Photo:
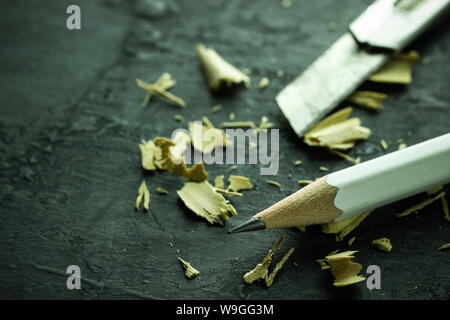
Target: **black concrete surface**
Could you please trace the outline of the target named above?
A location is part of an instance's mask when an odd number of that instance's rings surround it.
[[[347,167],[349,163],[306,145],[293,133],[274,101],[275,95],[339,37],[370,1],[292,0],[291,8],[284,8],[278,0],[239,1],[121,0],[98,1],[76,0],[82,11],[82,30],[68,31],[65,24],[68,1],[5,1],[0,2],[0,211],[0,297],[4,299],[392,299],[446,299],[450,298],[449,251],[437,251],[442,244],[450,242],[449,223],[444,220],[441,205],[437,202],[414,214],[399,220],[393,214],[423,199],[425,195],[419,195],[377,210],[350,235],[358,237],[350,248],[345,241],[336,243],[333,235],[322,234],[320,227],[309,227],[306,233],[293,229],[227,235],[228,228],[297,190],[299,179],[312,179],[324,174],[318,168],[323,165],[334,171]],[[270,178],[282,184],[281,190],[266,183],[266,177],[260,175],[258,165],[239,165],[235,171],[229,171],[231,165],[207,165],[210,176],[233,173],[249,176],[256,187],[242,197],[230,199],[239,214],[223,227],[210,225],[184,207],[175,192],[183,186],[183,179],[165,172],[143,173],[137,143],[157,136],[169,136],[173,130],[206,115],[217,126],[232,112],[236,113],[236,119],[258,121],[265,114],[280,130],[280,169],[278,175]],[[412,84],[405,87],[377,86],[378,90],[389,93],[384,110],[376,112],[355,108],[354,112],[373,133],[367,141],[360,142],[349,154],[367,160],[397,149],[399,138],[409,145],[449,132],[449,56],[450,33],[448,16],[409,48],[420,52],[421,60],[415,65]],[[193,49],[197,43],[209,44],[238,68],[251,68],[253,87],[226,95],[212,95],[208,89]],[[345,288],[333,288],[330,272],[321,272],[315,260],[336,249],[359,250],[355,260],[363,265],[362,275],[368,266],[375,264],[381,267],[381,289],[369,291],[364,282]],[[260,262],[281,232],[286,232],[286,241],[273,259],[276,263],[291,246],[297,249],[269,289],[262,282],[247,286],[241,277]],[[186,100],[188,106],[184,110],[156,96],[146,110],[140,107],[144,94],[133,82],[136,77],[149,81],[155,81],[163,71],[171,73],[178,83],[171,91]],[[133,211],[137,189],[145,175],[152,195],[150,212]],[[81,270],[81,290],[68,290],[66,268],[77,264]],[[190,262],[202,272],[197,278],[187,281],[177,255]],[[394,245],[391,253],[378,252],[369,242],[378,237],[389,237]],[[262,91],[254,87],[264,75],[271,79],[270,85]],[[384,138],[390,146],[386,152],[380,147],[379,140]],[[155,187],[167,188],[169,195],[157,195]],[[211,106],[222,103],[223,109],[213,115]],[[182,114],[185,120],[181,124],[172,119],[174,114]],[[337,31],[327,30],[330,22],[337,23]],[[276,77],[277,70],[284,70],[284,78]],[[295,168],[293,161],[301,159],[303,164]]]

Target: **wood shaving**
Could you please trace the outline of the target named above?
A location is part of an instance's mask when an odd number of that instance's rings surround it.
[[[338,234],[336,237],[336,241],[342,241],[345,236],[347,235],[357,227],[358,227],[361,222],[371,213],[369,211],[335,222],[331,222],[326,224],[322,224],[322,231],[327,234]]]
[[[265,279],[266,286],[269,287],[271,286],[275,277],[278,272],[282,267],[288,259],[290,256],[295,250],[295,248],[290,248],[287,254],[285,254],[285,255],[280,262],[278,262],[271,274],[267,277]]]
[[[318,263],[322,271],[325,270],[331,269],[330,268],[330,267],[327,263],[325,259],[316,259],[315,261]]]
[[[284,76],[284,72],[282,70],[278,70],[277,72],[277,76],[278,78],[282,78]]]
[[[284,8],[288,8],[291,7],[292,3],[292,1],[290,0],[282,0],[282,5]]]
[[[398,150],[400,150],[404,149],[408,146],[404,143],[401,143],[400,145],[399,143]]]
[[[382,237],[384,238],[381,238],[373,240],[371,244],[380,250],[380,251],[391,252],[392,248],[392,246],[390,241],[388,238]]]
[[[207,180],[200,183],[192,182],[186,182],[181,190],[178,190],[177,193],[186,206],[187,207],[199,216],[205,218],[209,223],[213,224],[217,223],[221,225],[229,218],[229,215],[237,215],[237,213],[233,206],[220,194],[215,189]]]
[[[229,114],[229,120],[233,121],[234,119],[235,121],[235,112],[234,114],[233,112]]]
[[[300,160],[296,160],[294,163],[295,166],[298,166],[302,164],[302,161]]]
[[[275,181],[271,180],[266,180],[267,183],[275,186],[281,188],[281,184]]]
[[[184,107],[186,104],[183,99],[180,98],[174,95],[167,91],[163,88],[155,83],[156,84],[150,84],[143,81],[137,78],[136,77],[136,82],[137,86],[145,90],[150,94],[152,94],[152,95],[156,93],[162,96],[176,104],[182,107]],[[147,96],[144,100],[145,103],[147,99]]]
[[[212,112],[215,113],[221,110],[222,109],[222,105],[216,105],[212,107]]]
[[[291,248],[288,252],[282,259],[275,267],[269,277],[268,273],[268,269],[272,261],[273,254],[279,249],[285,237],[283,232],[275,243],[273,247],[269,252],[262,262],[258,264],[253,270],[245,274],[243,278],[246,283],[251,284],[255,281],[260,279],[264,279],[267,287],[271,286],[275,277],[277,273],[281,268],[290,256],[294,251],[296,249]]]
[[[156,170],[155,164],[155,160],[160,153],[160,152],[159,148],[157,148],[152,140],[146,141],[144,140],[143,139],[139,145],[139,147],[141,155],[141,159],[142,167],[146,170]]]
[[[232,142],[226,139],[225,131],[215,128],[209,120],[205,116],[202,121],[207,122],[207,125],[203,125],[199,122],[189,122],[189,130],[193,146],[195,149],[204,153],[210,153],[217,147],[223,147],[228,146],[232,144]]]
[[[297,226],[298,229],[302,232],[306,232],[306,226]]]
[[[450,249],[450,243],[448,243],[443,245],[439,248],[437,249],[440,250]]]
[[[365,277],[357,275],[362,270],[362,266],[355,262],[350,260],[354,258],[353,254],[359,251],[345,251],[347,252],[338,253],[331,255],[326,256],[325,260],[328,264],[330,266],[331,272],[335,279],[333,283],[334,287],[341,287],[351,285],[365,280]]]
[[[368,91],[355,91],[351,96],[347,98],[347,101],[356,104],[356,105],[368,108],[368,109],[377,110],[383,109],[382,101],[386,99],[387,95],[383,93]]]
[[[355,235],[354,237],[350,238],[348,241],[348,245],[351,246],[352,246],[354,242],[356,239]]]
[[[179,121],[180,121],[180,122],[184,120],[183,116],[178,114],[177,114],[173,116],[174,120]]]
[[[229,169],[230,171],[233,170],[237,169],[237,165],[232,165]]]
[[[328,150],[329,152],[336,155],[341,157],[350,162],[354,164],[359,164],[361,162],[361,158],[360,157],[356,158],[356,159],[344,153],[337,150],[329,149]]]
[[[299,180],[298,183],[301,184],[309,184],[315,182],[312,180]]]
[[[412,51],[406,54],[398,53],[394,54],[393,57],[374,74],[369,78],[370,81],[386,83],[407,84],[411,83],[412,79],[412,65],[419,59],[419,55],[416,51]]]
[[[333,114],[321,121],[304,135],[304,140],[308,145],[326,147],[332,149],[346,150],[352,148],[354,145],[356,140],[366,139],[371,135],[371,130],[361,126],[361,122],[359,118],[355,118],[347,119],[352,111],[352,108],[348,107]]]
[[[155,190],[157,193],[165,195],[169,193],[168,191],[160,187],[157,187]]]
[[[233,191],[248,190],[253,189],[253,186],[249,178],[242,176],[234,175],[230,175],[229,180],[228,178],[229,185],[228,190]]]
[[[380,144],[384,150],[387,150],[388,146],[385,140],[383,139],[381,139],[380,142]]]
[[[141,184],[138,190],[138,194],[135,205],[136,210],[139,210],[142,200],[144,201],[144,202],[143,206],[145,210],[149,210],[149,208],[150,194],[145,182],[145,179]]]
[[[445,197],[445,191],[443,191],[439,193],[439,194],[432,198],[427,199],[411,207],[400,213],[395,214],[396,217],[404,217],[414,212],[417,212],[428,205],[441,198]]]
[[[259,88],[262,89],[268,86],[270,82],[270,81],[267,77],[263,77],[260,81],[258,85]]]
[[[319,169],[321,171],[325,171],[323,172],[328,171],[329,171],[329,168],[322,166],[320,166]]]
[[[224,175],[220,175],[216,177],[214,181],[214,186],[215,188],[224,189],[225,187],[224,179]]]
[[[154,84],[164,90],[167,90],[175,86],[176,82],[169,73],[163,73],[160,77]],[[142,104],[142,108],[148,105],[152,96],[158,93],[153,90],[148,90],[148,92]]]
[[[247,128],[256,128],[256,126],[254,122],[252,121],[237,121],[235,122],[222,122],[221,126],[224,127],[232,128],[236,127]]]
[[[209,86],[213,90],[217,90],[224,85],[229,87],[234,84],[239,84],[243,83],[246,87],[250,87],[250,79],[247,75],[236,68],[226,61],[212,48],[207,48],[203,45],[197,45],[196,51]]]
[[[429,195],[432,195],[437,193],[443,190],[443,186],[438,186],[436,187],[435,187],[427,191],[428,196]]]
[[[446,199],[445,196],[442,196],[441,199],[442,206],[444,214],[443,218],[449,222],[450,222],[450,217],[448,204]]]
[[[258,134],[259,132],[260,131],[272,128],[274,125],[274,123],[268,121],[268,117],[264,116],[261,119],[259,126],[255,129],[255,133]]]
[[[197,275],[201,273],[193,267],[192,266],[191,264],[182,259],[183,258],[178,257],[179,260],[182,264],[186,271],[186,273],[185,274],[188,279],[191,279],[197,276]]]
[[[231,196],[235,196],[239,197],[244,195],[241,193],[228,190],[227,190],[220,188],[216,188],[215,186],[215,191],[219,193]]]
[[[159,138],[159,137],[154,140],[155,145],[161,149],[161,155],[158,161],[158,168],[168,171],[170,173],[174,172],[177,175],[185,177],[189,180],[199,182],[206,180],[208,178],[208,174],[205,170],[203,163],[198,163],[189,168],[188,169],[183,161],[175,163],[172,157],[171,147],[177,145],[172,141],[165,138]]]

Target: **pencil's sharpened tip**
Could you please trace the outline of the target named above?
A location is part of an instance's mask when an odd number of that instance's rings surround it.
[[[228,231],[229,234],[234,233],[251,231],[262,230],[266,229],[266,226],[264,222],[257,218],[251,218],[251,219],[244,223],[233,228]]]

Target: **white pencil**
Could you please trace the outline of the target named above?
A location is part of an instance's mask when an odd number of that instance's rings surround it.
[[[230,230],[230,233],[246,231],[303,226],[338,221],[430,189],[437,186],[450,182],[450,133],[444,135],[336,172],[323,177],[254,216],[247,222]]]

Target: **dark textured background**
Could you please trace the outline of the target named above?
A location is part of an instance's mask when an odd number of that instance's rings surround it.
[[[78,299],[106,298],[221,299],[448,299],[450,295],[450,251],[437,251],[438,247],[450,241],[449,223],[444,220],[440,203],[436,202],[415,215],[398,220],[393,214],[425,198],[420,195],[378,210],[348,237],[358,236],[353,246],[348,248],[346,241],[336,244],[333,235],[322,234],[320,227],[310,227],[305,234],[297,230],[285,230],[286,241],[273,260],[275,264],[291,246],[297,249],[268,290],[263,283],[245,285],[242,276],[260,262],[282,230],[227,235],[227,227],[212,226],[183,207],[175,192],[183,186],[183,179],[164,172],[149,173],[147,180],[152,196],[150,213],[133,210],[137,189],[143,178],[137,144],[140,140],[169,135],[174,129],[207,115],[216,126],[234,112],[237,120],[252,120],[257,122],[264,114],[280,128],[280,168],[278,176],[271,178],[283,184],[281,190],[266,183],[257,166],[241,165],[234,171],[228,171],[230,166],[207,166],[210,176],[233,173],[249,176],[256,187],[240,198],[230,199],[239,213],[235,221],[241,221],[298,189],[297,179],[314,179],[323,174],[318,168],[323,165],[334,171],[349,166],[346,161],[306,146],[291,130],[274,101],[275,95],[339,37],[370,1],[295,0],[288,10],[281,5],[281,0],[247,1],[231,0],[171,1],[75,1],[82,9],[82,31],[68,31],[65,25],[67,1],[3,1],[0,5],[0,180],[1,184],[0,261],[0,298],[55,298]],[[390,144],[387,152],[396,151],[400,137],[409,145],[449,132],[449,70],[450,32],[448,17],[410,47],[429,59],[428,65],[421,60],[414,67],[413,83],[406,87],[377,86],[378,90],[390,93],[383,111],[373,112],[356,108],[354,112],[374,134],[367,140],[358,144],[349,154],[367,160],[384,154],[378,142],[383,138]],[[254,88],[236,91],[233,95],[215,96],[208,90],[193,47],[201,42],[212,46],[238,68],[251,68],[254,87],[263,75],[272,79],[265,91]],[[369,291],[363,282],[347,288],[333,288],[331,273],[320,271],[315,260],[338,248],[360,250],[355,260],[363,265],[363,275],[368,265],[378,264],[382,271],[382,289]],[[147,109],[139,107],[145,93],[133,84],[136,77],[153,82],[163,72],[170,72],[178,83],[172,92],[186,100],[187,108],[181,109],[160,98],[154,98]],[[82,290],[67,290],[65,269],[72,264],[80,265],[82,275]],[[202,272],[197,278],[187,281],[177,255],[189,261]],[[380,252],[369,245],[372,240],[384,236],[390,238],[394,247],[391,253]],[[163,197],[153,191],[159,185],[171,193]],[[186,120],[181,124],[173,120],[173,114],[182,114]],[[224,105],[220,112],[212,114],[211,107],[216,104]],[[335,31],[328,30],[329,21],[339,26]],[[297,158],[304,161],[298,168],[292,164]],[[278,70],[284,70],[284,78],[275,77]]]

